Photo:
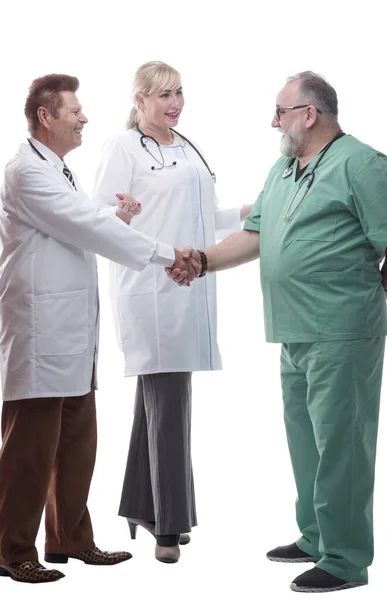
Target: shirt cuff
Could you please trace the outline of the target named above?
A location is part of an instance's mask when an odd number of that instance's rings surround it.
[[[255,219],[254,221],[248,218],[245,221],[243,229],[249,231],[254,231],[259,233],[261,229],[261,219]]]
[[[175,251],[173,247],[167,244],[157,241],[156,248],[154,253],[151,259],[151,261],[162,265],[166,267],[170,267],[174,264],[175,260]]]

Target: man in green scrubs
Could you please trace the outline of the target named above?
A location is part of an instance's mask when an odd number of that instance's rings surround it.
[[[367,568],[373,560],[373,531],[372,512],[376,445],[385,338],[387,331],[386,303],[379,267],[387,245],[387,157],[341,131],[337,118],[337,98],[335,90],[322,78],[310,71],[291,77],[278,95],[272,126],[280,130],[282,156],[273,167],[242,231],[200,254],[193,249],[185,249],[186,259],[199,262],[198,272],[222,270],[261,257],[261,279],[267,342],[282,342],[281,374],[287,436],[298,494],[296,514],[302,537],[291,545],[278,547],[268,553],[268,559],[280,562],[315,562],[316,566],[296,578],[291,585],[292,590],[309,592],[330,591],[367,584]],[[176,271],[170,275],[181,284],[185,283],[184,274]]]

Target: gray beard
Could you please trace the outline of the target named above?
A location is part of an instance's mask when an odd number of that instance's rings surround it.
[[[300,131],[299,124],[296,120],[293,126],[287,133],[283,133],[280,142],[280,151],[282,155],[286,157],[293,158],[297,157],[300,153],[302,149],[303,143],[303,137]]]
[[[295,146],[296,146],[295,141],[286,134],[283,134],[280,141],[280,151],[283,156],[291,158],[295,158],[297,156],[297,152]]]

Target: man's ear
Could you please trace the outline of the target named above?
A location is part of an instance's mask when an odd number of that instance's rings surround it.
[[[39,107],[37,110],[37,114],[39,122],[42,126],[48,129],[50,126],[53,118],[52,115],[47,108],[43,107]]]
[[[316,123],[318,115],[317,109],[312,105],[311,105],[307,107],[307,117],[306,126],[307,128],[311,128]]]

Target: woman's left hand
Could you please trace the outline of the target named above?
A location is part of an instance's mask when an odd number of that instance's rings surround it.
[[[141,204],[136,201],[132,196],[124,194],[116,194],[119,201],[118,206],[116,210],[116,215],[120,218],[127,224],[129,223],[134,216],[138,215],[141,211]]]

